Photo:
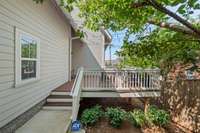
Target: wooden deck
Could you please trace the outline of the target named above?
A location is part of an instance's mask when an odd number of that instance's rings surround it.
[[[99,98],[114,97],[159,97],[160,95],[160,70],[158,69],[141,69],[135,70],[137,69],[131,70],[105,70],[107,69],[99,70],[85,70],[82,66],[78,71],[75,80],[73,89],[71,94],[73,99],[72,110],[72,119],[74,122],[77,118],[80,104],[81,97],[88,98],[94,98],[101,97]]]
[[[159,70],[155,69],[156,70],[150,70],[146,69],[148,70],[131,70],[127,71],[109,70],[98,70],[100,71],[92,70],[85,70],[83,76],[81,88],[82,92],[81,97],[159,97],[160,95],[160,82],[159,78],[160,74],[159,75]]]
[[[72,81],[69,81],[60,86],[53,91],[60,92],[71,92],[73,86],[74,80],[70,80]]]

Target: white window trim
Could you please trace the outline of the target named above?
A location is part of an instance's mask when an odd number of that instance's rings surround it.
[[[40,39],[34,36],[29,33],[23,31],[17,28],[15,28],[15,87],[21,86],[26,84],[29,83],[36,81],[40,79]],[[21,78],[21,59],[22,61],[21,52],[21,36],[23,35],[28,36],[34,39],[35,41],[36,39],[37,45],[37,51],[36,68],[36,78],[34,78],[23,80]],[[33,60],[35,60],[34,58]]]

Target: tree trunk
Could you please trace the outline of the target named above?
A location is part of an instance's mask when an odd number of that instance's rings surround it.
[[[144,112],[146,115],[149,107],[149,101],[150,99],[149,98],[145,98],[144,105]]]

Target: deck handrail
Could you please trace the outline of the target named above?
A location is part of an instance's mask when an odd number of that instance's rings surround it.
[[[85,70],[81,67],[78,72],[73,86],[74,86],[72,93],[71,91],[72,95],[71,93],[73,99],[72,110],[72,121],[75,121],[77,118],[78,113],[80,104],[81,90],[83,88],[81,88],[83,76],[83,71]]]
[[[84,73],[83,86],[83,90],[107,90],[126,91],[149,91],[160,90],[160,70],[158,69],[127,69],[123,70],[111,69],[103,69],[99,70],[85,70]]]
[[[76,76],[74,80],[74,81],[70,94],[72,97],[75,89],[75,86],[77,82],[77,80],[79,76],[80,70],[82,68],[78,68]]]

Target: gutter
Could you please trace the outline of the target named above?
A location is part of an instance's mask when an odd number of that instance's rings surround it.
[[[109,31],[103,28],[100,29],[100,30],[104,35],[108,41],[107,43],[106,41],[106,45],[109,45],[112,41],[112,36],[109,32]]]
[[[78,25],[76,23],[73,19],[71,15],[65,11],[65,9],[59,6],[59,0],[51,0],[51,1],[57,10],[62,16],[63,17],[66,19],[67,23],[69,23],[74,30],[76,31],[78,29]],[[112,41],[112,36],[109,32],[109,31],[103,28],[100,29],[100,30],[106,38],[108,41],[107,40],[106,45],[109,45]],[[78,38],[84,43],[86,43],[84,39],[82,39]]]

